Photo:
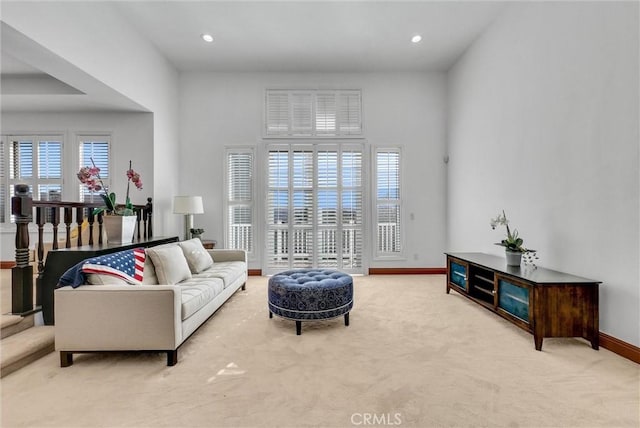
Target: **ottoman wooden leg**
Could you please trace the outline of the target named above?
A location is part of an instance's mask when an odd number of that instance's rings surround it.
[[[269,313],[269,318],[273,318],[273,314],[270,310]]]
[[[301,321],[296,321],[296,333],[297,335],[301,335]]]
[[[344,318],[345,326],[349,326],[349,313],[346,313],[344,316]]]

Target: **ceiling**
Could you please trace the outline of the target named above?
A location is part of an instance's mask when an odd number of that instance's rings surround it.
[[[498,14],[505,4],[500,2],[368,1],[350,1],[220,2],[216,1],[184,2],[129,2],[115,3],[120,12],[144,36],[152,41],[177,69],[185,71],[277,71],[310,72],[447,70]],[[205,43],[199,36],[208,32],[215,38],[212,44]],[[413,45],[410,40],[415,33],[423,36],[422,42]]]
[[[256,72],[267,71],[298,72],[444,71],[448,70],[504,8],[505,2],[471,1],[304,1],[173,1],[121,1],[110,3],[142,37],[149,39],[177,70],[185,72],[192,71]],[[48,69],[49,62],[32,53],[38,48],[30,46],[29,55],[24,54],[26,41],[11,33],[12,29],[3,23],[0,71],[2,78],[2,111],[121,110],[136,110],[139,106],[131,105],[118,94],[107,94],[105,88],[93,89],[86,76],[78,76],[77,70],[70,72],[68,77],[61,66],[55,67],[55,74]],[[204,33],[210,33],[214,39],[213,43],[206,43],[199,37]],[[409,40],[416,34],[422,35],[422,42],[414,44]]]

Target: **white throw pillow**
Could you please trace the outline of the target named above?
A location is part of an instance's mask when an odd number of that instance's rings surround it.
[[[150,257],[146,257],[144,266],[144,270],[142,284],[149,285],[158,285],[158,280],[153,263]]]
[[[147,255],[150,256],[154,265],[159,284],[173,285],[191,277],[191,273],[189,266],[182,250],[178,245],[172,245],[160,248],[154,247],[146,249]]]
[[[201,240],[198,238],[194,238],[189,240],[183,241],[178,244],[181,248],[189,266],[191,273],[194,274],[202,272],[212,266],[214,262],[211,256],[204,247]]]

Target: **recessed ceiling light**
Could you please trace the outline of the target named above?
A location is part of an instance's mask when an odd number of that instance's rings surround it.
[[[209,34],[204,34],[201,36],[204,41],[209,43],[213,42],[213,36]]]
[[[412,43],[419,43],[422,39],[423,38],[419,35],[416,35],[412,37],[411,40]]]

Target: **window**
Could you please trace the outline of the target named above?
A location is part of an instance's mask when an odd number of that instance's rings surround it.
[[[78,137],[78,144],[79,162],[78,169],[85,166],[91,167],[94,163],[100,170],[100,175],[105,186],[109,187],[110,183],[110,136],[94,136],[82,135]],[[100,193],[89,191],[86,186],[78,182],[79,188],[79,198],[81,202],[101,202],[101,198]]]
[[[63,168],[63,146],[62,139],[58,136],[7,136],[2,142],[2,186],[0,200],[3,221],[10,217],[10,198],[14,195],[15,184],[27,184],[34,200],[62,200]],[[8,162],[5,161],[8,156]]]
[[[227,219],[226,248],[246,250],[251,255],[254,250],[254,206],[253,171],[254,157],[253,150],[249,148],[243,149],[227,149],[226,160],[227,181],[226,185],[227,191]]]
[[[0,223],[4,223],[6,218],[7,201],[11,195],[7,195],[7,187],[5,184],[7,181],[6,173],[5,154],[5,143],[4,139],[0,139],[0,200]]]
[[[362,170],[363,164],[362,146],[357,144],[313,144],[297,143],[272,145],[268,146],[267,167],[267,190],[266,271],[270,273],[287,268],[323,267],[341,269],[355,273],[363,273],[363,216],[364,191]]]
[[[265,132],[266,136],[285,137],[339,137],[362,136],[361,103],[361,90],[266,90]]]
[[[401,202],[400,179],[400,149],[378,149],[375,154],[376,184],[376,206],[375,210],[376,226],[376,255],[398,255],[402,252],[401,239]]]

